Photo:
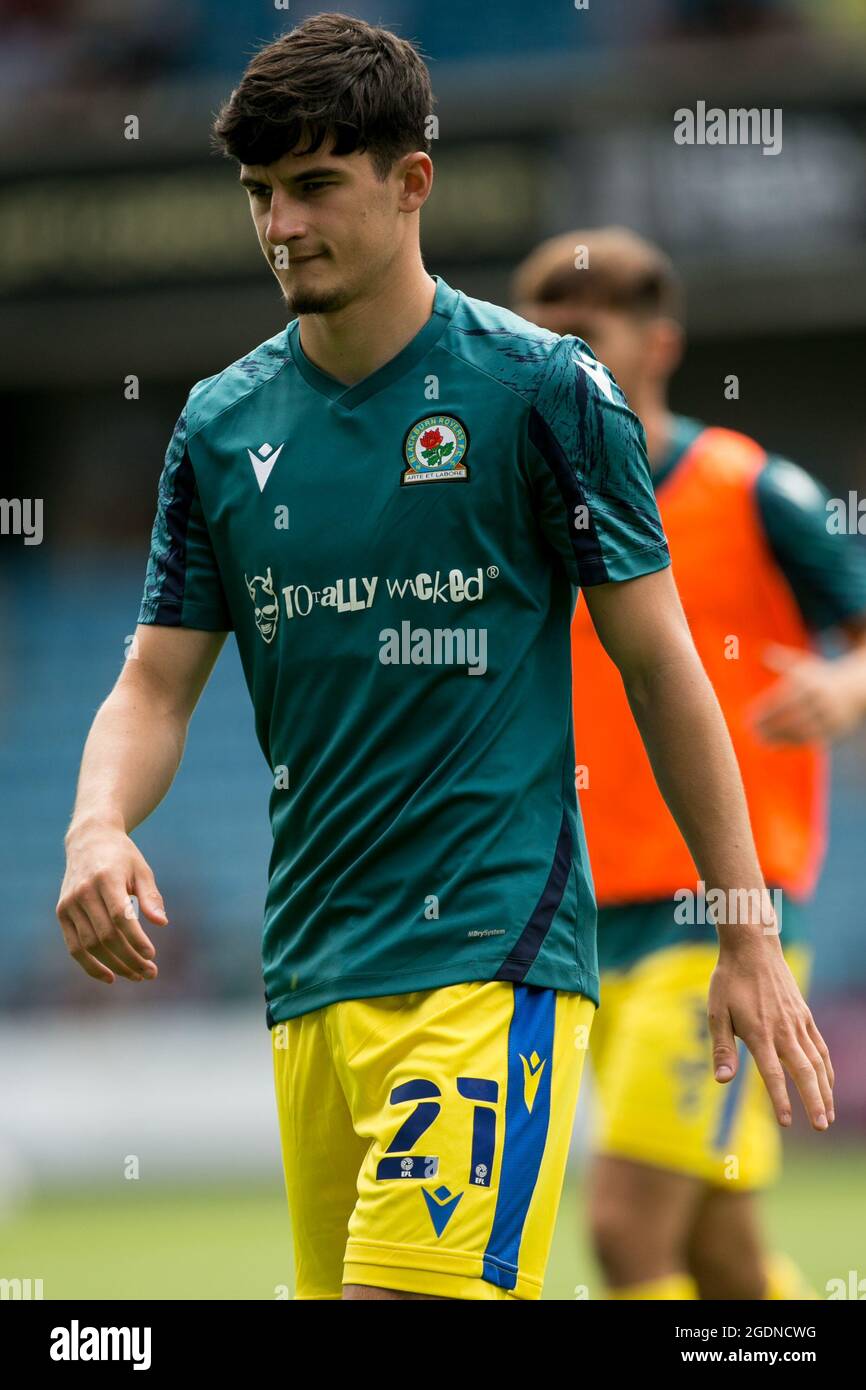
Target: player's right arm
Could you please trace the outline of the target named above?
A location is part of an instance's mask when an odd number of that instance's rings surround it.
[[[143,918],[158,926],[168,921],[152,870],[130,838],[131,831],[154,810],[167,792],[180,763],[190,717],[232,624],[190,454],[189,401],[173,430],[159,482],[157,508],[137,632],[131,653],[115,686],[97,714],[86,743],[72,819],[66,838],[67,867],[56,912],[68,949],[87,974],[110,985],[117,974],[133,980],[155,977],[154,947],[135,916],[131,897],[137,897]]]
[[[138,898],[142,915],[157,926],[169,922],[153,873],[129,833],[155,809],[170,787],[181,760],[190,718],[227,634],[182,627],[139,625],[131,653],[117,682],[96,715],[85,746],[73,815],[65,840],[67,864],[56,913],[69,951],[87,974],[110,985],[118,973],[131,981],[156,977],[155,948],[135,916],[130,897]]]

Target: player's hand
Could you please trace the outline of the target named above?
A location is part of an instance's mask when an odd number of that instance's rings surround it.
[[[772,643],[764,652],[763,659],[766,665],[780,674],[780,679],[755,701],[752,712],[757,733],[768,742],[792,744],[831,739],[845,734],[854,728],[862,717],[862,682],[854,677],[844,659],[828,660],[818,655]]]
[[[69,952],[90,977],[112,985],[117,974],[135,982],[156,978],[155,949],[136,917],[132,896],[137,897],[142,915],[156,925],[169,925],[164,905],[150,867],[131,839],[119,827],[91,824],[81,827],[71,827],[66,839],[67,865],[56,912]]]
[[[834,1075],[830,1054],[783,955],[777,934],[766,935],[759,927],[737,927],[737,937],[721,944],[719,958],[710,982],[708,1018],[713,1045],[713,1064],[716,1081],[730,1083],[739,1065],[735,1036],[741,1037],[753,1057],[770,1096],[780,1126],[791,1124],[791,1108],[784,1071],[792,1077],[814,1129],[824,1131],[834,1120],[833,1095]]]

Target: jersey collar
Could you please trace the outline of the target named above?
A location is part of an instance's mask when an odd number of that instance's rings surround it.
[[[702,423],[689,417],[673,415],[671,433],[665,453],[661,461],[653,471],[652,480],[656,491],[669,480],[696,439],[703,431],[705,427]]]
[[[313,364],[304,353],[300,342],[299,323],[297,319],[290,324],[288,330],[290,351],[297,368],[309,386],[343,408],[353,409],[401,377],[421,360],[441,336],[453,317],[460,295],[438,276],[432,275],[436,285],[431,316],[411,341],[394,357],[368,376],[348,387]]]

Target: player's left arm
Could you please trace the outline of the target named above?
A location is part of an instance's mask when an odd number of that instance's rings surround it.
[[[741,1037],[752,1054],[772,1100],[779,1124],[790,1124],[791,1112],[784,1071],[792,1076],[814,1129],[823,1130],[834,1119],[830,1054],[784,958],[777,931],[766,927],[773,920],[752,835],[741,777],[722,711],[693,643],[669,568],[634,579],[589,587],[584,594],[599,638],[618,668],[660,790],[709,889],[721,889],[726,894],[746,890],[740,901],[751,902],[755,919],[718,925],[720,956],[710,985],[709,1012],[715,1075],[720,1082],[730,1081],[739,1068],[735,1036]]]
[[[807,628],[816,634],[832,631],[842,637],[848,650],[836,657],[775,645],[764,651],[764,663],[780,677],[754,704],[752,714],[757,732],[768,742],[793,744],[841,737],[855,729],[866,717],[866,547],[858,536],[842,533],[831,522],[832,505],[826,490],[801,468],[783,459],[771,458],[759,477],[756,490],[759,511],[770,548],[789,585]]]
[[[668,566],[670,559],[653,491],[643,430],[611,375],[581,340],[565,337],[555,346],[537,390],[528,430],[528,451],[538,524],[573,582],[582,588],[600,639],[619,669],[659,787],[708,886],[726,891],[745,890],[745,901],[769,907],[736,759],[721,709],[695,649]],[[736,1035],[743,1039],[756,1061],[781,1124],[790,1124],[791,1112],[783,1069],[791,1074],[815,1129],[832,1122],[832,1068],[828,1050],[783,956],[771,913],[757,909],[758,920],[719,926],[720,956],[710,987],[709,1011],[716,1079],[729,1082],[739,1069]]]

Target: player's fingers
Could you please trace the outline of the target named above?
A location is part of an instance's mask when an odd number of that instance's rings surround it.
[[[58,908],[57,915],[70,954],[87,974],[99,981],[108,984],[114,984],[114,973],[91,954],[82,943],[82,931],[86,937],[90,936],[89,924],[85,927],[85,919],[81,919],[82,926],[80,931],[76,921],[76,912],[73,905]]]
[[[88,947],[91,954],[114,972],[133,982],[142,982],[142,975],[133,970],[112,951],[110,947],[100,942]]]
[[[762,726],[793,719],[801,719],[808,716],[815,717],[819,712],[821,705],[820,693],[801,683],[787,680],[778,684],[761,703],[756,703],[753,707],[757,722]]]
[[[83,948],[117,974],[132,981],[139,982],[142,978],[141,969],[130,960],[127,948],[115,930],[100,899],[98,904],[90,890],[81,890],[76,893],[74,904],[75,920]]]
[[[791,700],[786,697],[784,702],[774,700],[758,705],[753,705],[751,712],[752,725],[758,735],[765,739],[776,737],[780,730],[784,731],[790,725],[803,720],[805,713],[802,702],[799,698]]]
[[[817,702],[810,699],[801,698],[795,704],[767,713],[755,720],[756,730],[765,740],[779,742],[802,742],[821,736],[826,728],[827,716]]]
[[[835,1088],[835,1075],[830,1052],[828,1047],[816,1024],[810,1012],[806,1021],[806,1029],[808,1034],[823,1060],[831,1088]]]
[[[801,1046],[795,1039],[789,1039],[782,1044],[779,1051],[779,1058],[791,1077],[799,1093],[805,1110],[814,1129],[821,1131],[827,1128],[829,1122],[815,1066]]]
[[[800,1040],[800,1046],[813,1068],[823,1103],[828,1123],[832,1123],[835,1117],[834,1112],[832,1085],[827,1065],[822,1051],[814,1042],[808,1028],[804,1026],[803,1034]],[[827,1051],[827,1062],[830,1055]]]
[[[823,736],[823,730],[813,722],[809,721],[798,720],[770,726],[758,726],[757,733],[767,744],[792,746],[814,741]]]
[[[133,955],[139,972],[152,977],[156,975],[156,967],[152,960],[156,954],[154,946],[141,927],[132,897],[127,894],[122,897],[104,898],[108,915],[117,933],[123,940],[127,948]]]
[[[833,1123],[835,1117],[832,1087],[829,1079],[824,1061],[817,1049],[811,1044],[811,1040],[807,1039],[802,1043],[803,1050],[814,1070],[824,1107],[824,1111],[828,1124]]]
[[[155,966],[136,951],[127,941],[121,928],[125,923],[123,907],[118,904],[112,914],[103,895],[111,890],[100,888],[97,883],[81,890],[77,895],[76,906],[87,916],[93,933],[101,948],[108,953],[109,959],[95,952],[92,946],[87,947],[113,969],[115,960],[126,978],[138,980],[155,975]]]
[[[792,686],[783,678],[750,702],[749,711],[753,722],[757,724],[765,722],[773,717],[780,708],[788,703],[792,694]]]
[[[757,1068],[770,1098],[778,1123],[784,1126],[789,1126],[792,1118],[791,1107],[784,1070],[773,1045],[765,1045],[751,1052]]]
[[[757,710],[756,723],[764,727],[802,716],[808,708],[808,702],[801,691],[793,691],[789,689],[779,693],[779,697],[767,702]]]
[[[718,1082],[723,1083],[730,1081],[736,1073],[739,1064],[736,1039],[729,1011],[725,1008],[716,1008],[711,1001],[708,1013],[708,1020],[712,1043],[713,1066],[715,1078]]]
[[[770,642],[763,647],[761,654],[762,661],[769,668],[780,673],[784,673],[802,664],[805,659],[802,650],[784,645],[780,643]]]
[[[168,925],[168,918],[163,898],[156,884],[153,873],[143,857],[136,866],[134,874],[133,891],[138,900],[140,909],[147,919],[157,925]]]

